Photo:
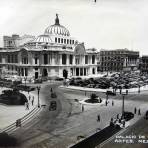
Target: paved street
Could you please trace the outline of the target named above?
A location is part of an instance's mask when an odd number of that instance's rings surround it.
[[[122,105],[122,99],[120,95],[113,97],[109,97],[110,102],[108,106],[102,105],[103,106],[93,105],[84,105],[84,112],[81,111],[81,104],[75,101],[75,99],[81,100],[86,97],[84,92],[80,91],[75,91],[59,89],[53,87],[58,87],[52,85],[54,91],[55,89],[58,96],[57,100],[58,106],[57,110],[49,112],[48,107],[43,108],[41,113],[34,118],[33,120],[17,131],[13,134],[18,137],[22,144],[22,147],[30,147],[34,148],[39,147],[46,147],[55,148],[53,147],[63,148],[74,144],[78,142],[76,137],[80,136],[87,137],[93,134],[102,129],[108,125],[111,117],[115,116],[119,113],[121,113]],[[147,107],[146,102],[145,104],[147,93],[132,95],[128,95],[125,100],[125,110],[134,112],[134,107],[141,108],[141,113],[145,112],[145,108]],[[50,85],[48,86],[42,87],[41,92],[41,98],[44,102],[48,106],[51,99],[49,93],[50,95]],[[105,95],[102,93],[98,93],[99,97],[100,96],[105,99]],[[100,114],[100,122],[97,122],[97,115]],[[113,107],[111,104],[111,100],[113,99],[115,103]],[[140,116],[136,115],[135,118],[140,118]],[[87,93],[88,97],[90,95]]]

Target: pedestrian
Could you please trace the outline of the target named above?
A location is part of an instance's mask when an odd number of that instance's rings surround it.
[[[97,121],[100,122],[100,115],[97,116]]]
[[[112,106],[114,106],[114,101],[112,99]]]
[[[128,94],[128,90],[126,90],[126,94]]]
[[[27,101],[26,105],[26,109],[29,110],[29,103]]]
[[[30,101],[31,97],[29,94],[29,99]]]
[[[123,127],[125,127],[125,119],[123,122]]]
[[[117,119],[119,119],[119,114],[117,114]]]
[[[32,99],[32,107],[34,103],[34,99]]]
[[[84,105],[82,105],[82,112],[84,112]]]
[[[138,113],[138,115],[141,115],[141,112],[139,108]]]
[[[135,106],[134,113],[135,115],[137,112],[137,108]]]
[[[107,101],[106,99],[105,105],[107,106]]]
[[[113,127],[114,125],[113,118],[111,118],[110,122],[110,126]]]
[[[52,94],[53,91],[51,87],[50,91]]]
[[[120,93],[121,95],[122,91],[120,88]]]

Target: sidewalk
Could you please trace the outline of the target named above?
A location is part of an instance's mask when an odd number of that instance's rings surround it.
[[[21,118],[33,110],[37,105],[37,98],[38,96],[34,93],[36,92],[30,92],[28,95],[28,92],[20,91],[22,93],[27,97],[29,104],[29,110],[26,109],[25,105],[13,105],[11,106],[3,104],[0,104],[0,130],[8,126],[13,123],[18,119]],[[2,88],[0,89],[0,93],[1,95],[2,91],[7,89],[9,88]],[[31,102],[33,97],[34,95],[34,102],[32,106],[32,102]],[[28,99],[31,98],[30,100]]]
[[[98,92],[104,92],[105,93],[107,91],[112,91],[114,90],[110,88],[108,89],[104,89],[94,88],[90,88],[75,86],[66,86],[60,85],[62,86],[58,86],[61,88],[75,90],[85,91]],[[138,93],[139,89],[139,88],[131,88],[129,89],[122,89],[122,92],[125,93],[126,93],[126,90],[128,90],[128,93]],[[140,91],[147,91],[148,89],[148,85],[146,85],[141,87],[140,86]],[[115,92],[120,93],[120,90],[119,89]]]

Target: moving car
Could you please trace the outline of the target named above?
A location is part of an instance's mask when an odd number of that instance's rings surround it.
[[[55,101],[51,101],[50,103],[49,110],[51,111],[56,110],[57,106],[57,102]]]

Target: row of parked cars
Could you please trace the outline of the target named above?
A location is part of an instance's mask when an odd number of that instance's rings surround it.
[[[106,75],[102,77],[94,78],[83,79],[79,77],[77,78],[71,78],[69,82],[69,85],[84,87],[92,88],[96,88],[107,89],[111,87],[117,89],[122,89],[137,88],[148,84],[148,76],[141,75],[139,72],[133,72],[127,73],[127,72],[125,73],[116,73],[112,75],[108,76]]]
[[[36,88],[35,87],[23,85],[21,81],[14,81],[3,78],[4,79],[0,78],[0,86],[3,87],[11,88],[17,90],[28,91],[26,92],[34,91]]]

